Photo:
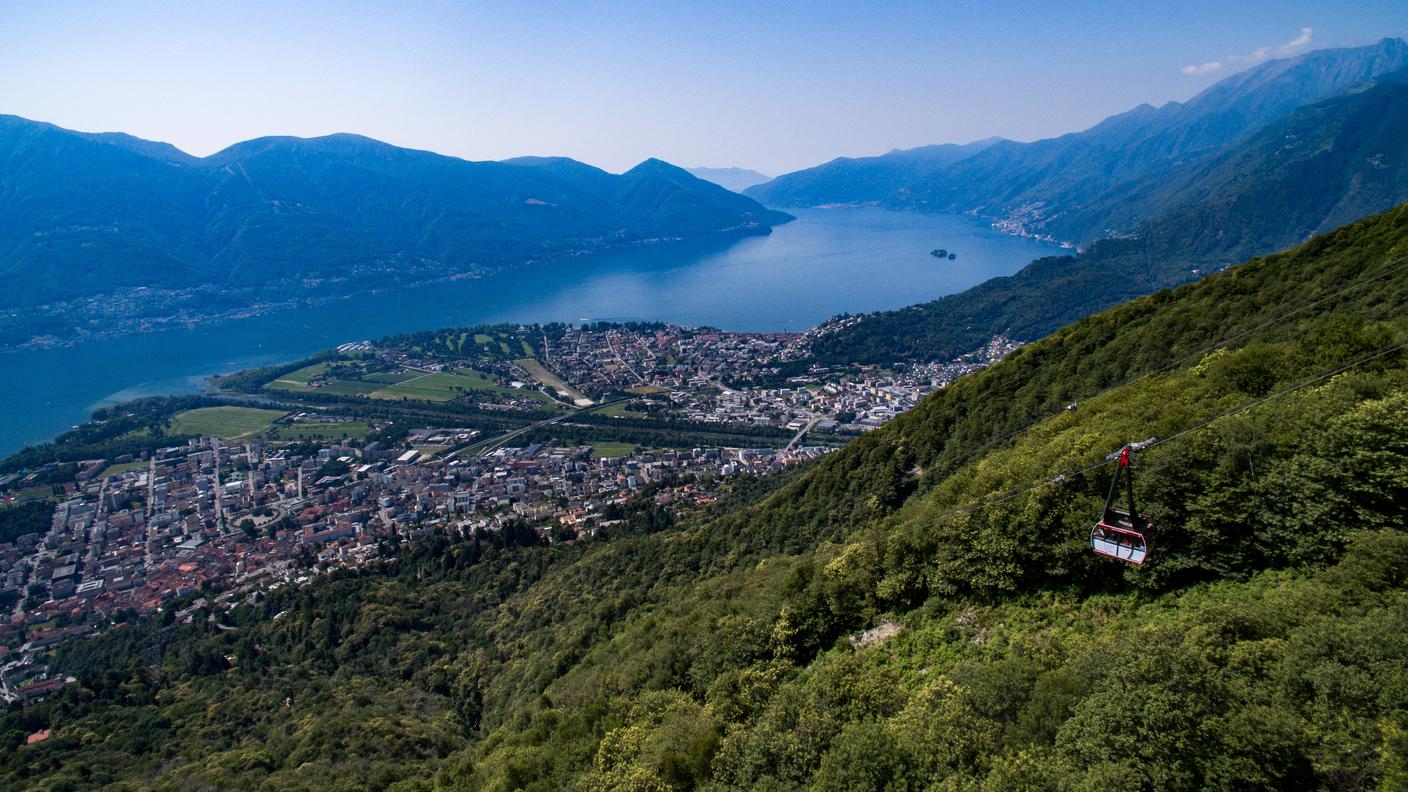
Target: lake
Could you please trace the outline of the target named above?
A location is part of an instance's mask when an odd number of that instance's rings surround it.
[[[351,297],[305,308],[192,328],[129,336],[65,348],[0,354],[0,389],[6,396],[6,414],[0,426],[0,455],[49,438],[86,419],[94,407],[148,395],[196,392],[211,374],[291,360],[342,343],[412,330],[496,322],[664,321],[742,331],[803,330],[837,314],[896,308],[960,291],[995,276],[1011,274],[1034,258],[1060,252],[1054,245],[999,234],[970,216],[920,214],[858,208],[794,211],[799,218],[770,234],[729,243],[678,243],[591,255],[485,277]],[[956,252],[957,260],[941,260],[929,255],[937,247]]]

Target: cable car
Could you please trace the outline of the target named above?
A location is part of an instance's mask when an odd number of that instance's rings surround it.
[[[1126,445],[1119,451],[1118,464],[1101,518],[1092,530],[1091,545],[1095,553],[1137,565],[1142,564],[1147,557],[1152,526],[1147,516],[1138,513],[1135,503],[1132,484],[1131,447]],[[1117,508],[1114,503],[1122,476],[1125,480],[1128,499],[1128,509]]]

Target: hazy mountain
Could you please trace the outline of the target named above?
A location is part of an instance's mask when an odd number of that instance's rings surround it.
[[[1107,119],[1084,131],[1029,143],[1002,141],[952,163],[905,165],[894,159],[884,177],[859,190],[851,171],[836,168],[839,161],[782,176],[748,194],[778,206],[802,206],[863,200],[901,207],[940,211],[970,211],[1005,223],[1009,229],[1086,242],[1126,228],[1062,225],[1062,217],[1098,200],[1117,200],[1122,191],[1144,189],[1145,180],[1162,180],[1180,168],[1253,133],[1298,108],[1338,94],[1375,77],[1408,67],[1408,44],[1400,39],[1385,39],[1372,46],[1319,50],[1294,58],[1268,62],[1220,81],[1185,103],[1171,102],[1159,108],[1145,105]],[[1163,204],[1145,217],[1171,210],[1175,205]]]
[[[345,134],[312,139],[273,137],[242,142],[206,158],[190,157],[170,146],[117,134],[85,134],[11,116],[0,117],[0,274],[7,286],[0,305],[18,308],[141,287],[162,290],[215,287],[230,301],[386,286],[596,249],[665,239],[760,234],[791,218],[667,164],[651,160],[619,176],[561,157],[477,163]]]
[[[966,144],[939,144],[904,150],[893,150],[881,156],[857,158],[841,157],[816,167],[779,176],[766,183],[745,190],[746,194],[770,205],[802,207],[835,204],[877,203],[891,201],[915,181],[935,175],[945,167],[970,157],[1000,142],[1009,142],[995,137]]]
[[[902,310],[878,313],[821,341],[817,349],[826,360],[878,362],[918,357],[943,359],[972,350],[999,333],[1022,340],[1038,339],[1066,323],[1118,303],[1197,277],[1231,262],[1300,243],[1310,236],[1408,202],[1408,71],[1377,80],[1356,91],[1297,110],[1258,133],[1166,181],[1151,180],[1143,189],[1099,202],[1086,214],[1074,213],[1065,219],[1095,227],[1108,222],[1131,223],[1136,230],[1126,238],[1101,240],[1080,255],[1039,259],[1010,277],[993,279],[965,292]],[[1178,207],[1148,220],[1140,214],[1170,205]]]
[[[687,168],[690,173],[698,178],[715,183],[732,191],[741,193],[748,188],[768,182],[772,178],[752,169],[733,167],[719,168],[703,167]]]
[[[1134,229],[1147,219],[1164,216],[1163,225],[1176,218],[1178,226],[1217,227],[1221,236],[1198,243],[1184,239],[1181,248],[1186,255],[1208,252],[1226,261],[1285,247],[1370,214],[1381,212],[1408,198],[1408,69],[1375,79],[1345,94],[1298,109],[1251,136],[1157,177],[1122,186],[1051,221],[1049,230],[1063,238],[1095,238],[1106,229]],[[1198,223],[1184,222],[1197,215]]]

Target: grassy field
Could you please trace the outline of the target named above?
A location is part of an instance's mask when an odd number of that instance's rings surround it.
[[[37,485],[19,491],[14,494],[16,502],[25,502],[35,500],[42,500],[50,497],[54,494],[51,485]]]
[[[447,401],[462,395],[464,391],[484,389],[485,380],[481,377],[439,372],[418,375],[375,391],[369,394],[371,398],[394,400],[407,399],[437,402]]]
[[[308,384],[311,379],[327,370],[328,364],[324,362],[308,366],[285,374],[280,377],[265,384],[265,388],[284,390],[288,391],[301,392],[313,390]]]
[[[441,372],[419,375],[377,390],[368,395],[372,398],[394,400],[407,399],[440,402],[451,400],[469,391],[493,392],[514,398],[530,398],[541,402],[547,407],[555,403],[546,395],[533,389],[508,387],[479,372],[469,369],[460,369],[453,373]]]
[[[385,384],[395,384],[419,376],[419,372],[377,372],[362,376],[360,381],[364,383]]]
[[[615,457],[627,456],[639,447],[635,444],[620,442],[601,442],[592,444],[593,448],[592,455],[593,458]]]
[[[561,396],[574,400],[587,398],[584,394],[573,388],[560,378],[547,369],[535,359],[531,358],[514,360],[515,364],[526,370],[529,374],[541,383],[551,388]]]
[[[178,413],[172,417],[170,431],[174,434],[192,434],[234,439],[255,435],[264,431],[276,421],[286,415],[285,411],[231,406],[221,406],[194,409]]]
[[[640,395],[649,395],[669,392],[666,388],[654,385],[640,385],[625,389],[629,393]]]
[[[632,402],[621,402],[596,410],[597,414],[610,416],[629,417],[646,417],[645,414],[631,410]]]
[[[322,439],[341,439],[345,437],[363,438],[371,431],[367,423],[359,421],[349,422],[304,422],[278,425],[271,434],[274,439],[291,440]]]
[[[109,476],[117,475],[134,470],[147,468],[150,463],[140,460],[130,462],[111,465],[106,468],[99,474],[98,478],[105,478]]]
[[[349,379],[335,378],[324,382],[317,387],[311,386],[310,381],[327,370],[328,363],[319,363],[294,371],[264,385],[266,389],[280,390],[298,393],[313,392],[337,395],[363,395],[383,388],[389,384],[394,384],[418,376],[416,372],[398,373],[385,372],[369,374],[359,379]]]

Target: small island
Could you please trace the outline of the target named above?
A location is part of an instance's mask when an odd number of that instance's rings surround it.
[[[931,251],[930,255],[940,259],[956,260],[956,253],[952,253],[944,249],[936,249]]]

